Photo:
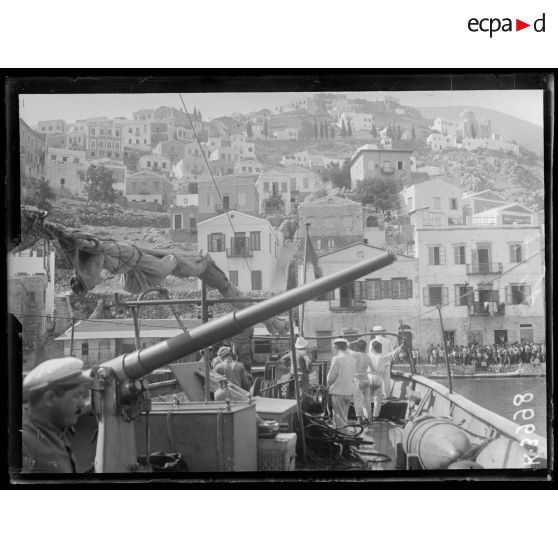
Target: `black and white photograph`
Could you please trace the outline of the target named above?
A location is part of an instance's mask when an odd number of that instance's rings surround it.
[[[551,146],[545,142],[545,127],[552,126],[543,88],[442,88],[402,88],[396,75],[380,89],[359,88],[356,78],[346,88],[300,87],[257,90],[189,87],[188,78],[172,89],[62,92],[18,92],[12,132],[11,210],[18,229],[9,241],[7,263],[11,421],[10,476],[13,482],[84,482],[106,478],[153,478],[184,482],[206,479],[310,480],[314,478],[381,480],[546,478],[551,468],[551,372],[547,367],[549,287],[548,194]]]

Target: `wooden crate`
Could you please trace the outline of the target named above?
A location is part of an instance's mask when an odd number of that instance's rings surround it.
[[[291,471],[295,470],[296,453],[296,445],[297,435],[294,433],[280,433],[274,438],[270,439],[258,438],[258,470],[269,471]]]

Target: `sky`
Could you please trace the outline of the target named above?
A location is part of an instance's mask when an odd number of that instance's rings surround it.
[[[20,117],[31,126],[35,126],[39,120],[63,119],[69,123],[84,118],[102,116],[112,118],[121,116],[131,118],[132,112],[144,108],[156,108],[163,105],[183,108],[178,93],[150,94],[95,94],[28,94],[19,96]],[[398,97],[402,105],[415,107],[438,106],[455,106],[468,105],[496,110],[541,126],[543,125],[543,92],[536,90],[515,90],[495,91],[483,90],[481,91],[415,91],[363,92],[357,91],[345,92],[349,98],[365,98],[371,100],[384,95],[388,95]],[[246,113],[266,108],[272,109],[279,104],[285,104],[295,97],[303,96],[304,92],[279,92],[275,93],[210,93],[182,94],[187,111],[192,113],[194,106],[200,110],[204,119],[227,115],[235,112]]]

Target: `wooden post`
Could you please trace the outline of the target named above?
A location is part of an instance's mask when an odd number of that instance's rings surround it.
[[[304,419],[302,410],[301,397],[299,386],[298,372],[296,352],[295,346],[294,325],[293,313],[292,309],[289,309],[289,323],[290,335],[291,353],[292,365],[294,373],[294,378],[297,407],[298,419],[300,427],[301,439],[303,451],[303,458],[305,467],[307,467],[307,456],[305,435],[304,426]]]
[[[132,314],[134,325],[135,347],[138,351],[141,347],[139,325],[137,307],[133,306],[130,309]]]
[[[205,402],[210,402],[210,372],[209,351],[209,347],[206,347],[204,351],[204,384]],[[206,282],[202,280],[201,291],[201,310],[202,322],[204,323],[208,322],[208,313],[207,290]]]
[[[448,386],[450,395],[452,392],[453,394],[452,374],[450,369],[448,356],[447,345],[445,336],[445,332],[442,319],[441,309],[441,305],[438,305],[437,307],[439,314],[440,322],[442,333],[442,338],[445,356],[445,360],[446,364],[449,385]]]
[[[74,336],[75,322],[75,318],[73,315],[72,318],[71,332],[70,349],[70,356],[74,356]]]

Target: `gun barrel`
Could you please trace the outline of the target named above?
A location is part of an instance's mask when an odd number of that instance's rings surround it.
[[[249,307],[235,311],[193,328],[172,338],[129,354],[121,355],[104,363],[102,366],[111,368],[116,374],[120,381],[139,379],[159,367],[163,366],[209,346],[216,342],[233,336],[254,325],[315,298],[344,284],[387,266],[395,261],[395,255],[389,253],[359,263],[349,268],[316,280],[308,284],[297,287]]]

